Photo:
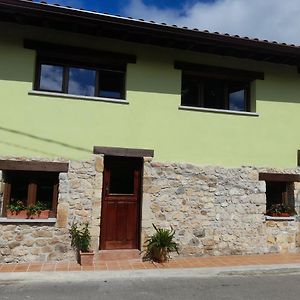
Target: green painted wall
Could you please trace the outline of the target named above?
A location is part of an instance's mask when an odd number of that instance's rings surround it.
[[[300,80],[296,68],[285,66],[187,52],[99,39],[70,34],[66,35],[53,31],[41,34],[38,29],[11,27],[8,33],[1,25],[0,37],[0,99],[1,103],[0,116],[0,156],[46,156],[65,157],[71,159],[82,159],[89,158],[95,145],[155,149],[155,161],[186,162],[209,165],[235,166],[246,165],[281,167],[295,167],[297,162],[297,151],[300,147],[300,140],[298,130],[300,126]],[[137,64],[129,64],[127,75],[127,98],[129,105],[43,96],[29,95],[34,77],[35,51],[23,49],[22,42],[23,37],[41,39],[41,35],[45,40],[56,42],[63,41],[74,45],[89,44],[94,48],[137,54]],[[255,81],[252,88],[258,117],[206,112],[179,110],[181,79],[181,72],[173,68],[173,60],[179,60],[247,69],[265,72],[265,81]]]

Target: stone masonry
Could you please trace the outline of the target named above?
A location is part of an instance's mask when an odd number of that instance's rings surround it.
[[[70,245],[69,228],[73,222],[83,222],[88,221],[90,224],[92,239],[92,249],[97,250],[99,246],[100,224],[101,198],[103,163],[103,159],[101,156],[95,157],[90,161],[85,161],[81,162],[75,161],[69,162],[69,173],[60,173],[59,180],[59,192],[57,212],[57,218],[51,223],[30,223],[25,221],[22,223],[17,223],[12,220],[8,220],[4,218],[0,219],[0,262],[46,261],[75,261],[76,257],[74,252]],[[23,158],[13,158],[17,160],[26,160]],[[2,197],[0,197],[0,204],[2,201]],[[53,161],[62,161],[60,160],[50,160]]]
[[[176,239],[180,245],[180,255],[220,255],[266,253],[272,252],[299,251],[299,221],[265,221],[266,203],[265,182],[258,180],[259,171],[264,171],[286,173],[298,173],[299,169],[289,170],[266,170],[247,167],[235,168],[209,167],[200,167],[189,164],[168,164],[146,161],[144,168],[144,175],[142,225],[142,240],[146,239],[153,231],[152,223],[162,227],[172,226],[176,232]],[[299,214],[299,185],[295,184],[296,208]]]
[[[144,166],[141,229],[141,245],[153,231],[152,223],[159,226],[168,228],[172,226],[176,232],[175,237],[180,246],[180,255],[187,256],[246,254],[280,252],[296,252],[300,250],[300,227],[298,219],[280,220],[266,220],[265,214],[266,206],[265,181],[258,181],[259,171],[267,172],[294,173],[300,173],[299,169],[287,170],[259,169],[250,167],[230,168],[154,162],[145,157]],[[69,161],[69,173],[60,173],[59,180],[59,192],[57,212],[57,217],[51,222],[30,223],[25,221],[21,224],[5,218],[0,218],[0,262],[47,261],[75,261],[75,255],[70,246],[69,228],[73,222],[88,221],[90,225],[93,250],[98,251],[99,245],[103,167],[103,155],[94,155],[90,161]],[[299,215],[300,191],[300,184],[295,182],[295,206]],[[12,158],[19,160],[30,160],[27,158]],[[63,161],[58,159],[49,161]],[[0,205],[2,200],[0,193]]]

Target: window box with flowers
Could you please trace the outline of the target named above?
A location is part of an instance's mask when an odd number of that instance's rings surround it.
[[[47,208],[45,204],[40,202],[37,202],[34,204],[26,207],[23,203],[23,202],[19,200],[17,201],[12,203],[8,205],[7,210],[6,216],[10,219],[45,219],[49,218],[49,216],[50,210],[48,209]]]

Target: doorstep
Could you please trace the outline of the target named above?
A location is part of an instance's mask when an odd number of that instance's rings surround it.
[[[107,261],[126,260],[131,260],[135,259],[140,260],[142,259],[140,250],[136,249],[128,249],[122,250],[124,249],[120,250],[101,250],[97,253],[95,253],[94,260],[95,262],[100,261]]]

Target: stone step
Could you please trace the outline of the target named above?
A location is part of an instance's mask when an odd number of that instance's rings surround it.
[[[100,250],[98,254],[97,252],[94,257],[94,260],[97,261],[104,261],[123,260],[130,260],[134,259],[141,260],[142,256],[140,254],[140,250],[136,249],[122,250],[124,249],[120,250]]]

